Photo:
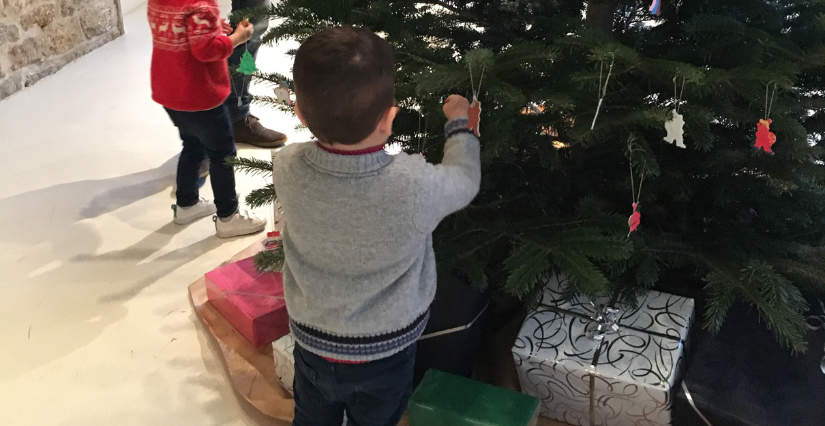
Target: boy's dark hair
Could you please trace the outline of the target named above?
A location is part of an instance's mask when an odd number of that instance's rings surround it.
[[[371,32],[351,27],[342,26],[321,31],[308,38],[297,51],[293,68],[294,86],[298,106],[311,132],[320,140],[328,143],[355,144],[367,138],[375,129],[382,116],[394,103],[394,85],[395,63],[393,52],[388,42]]]

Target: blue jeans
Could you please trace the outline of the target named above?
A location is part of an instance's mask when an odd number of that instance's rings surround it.
[[[233,168],[225,164],[225,158],[234,157],[236,153],[233,128],[225,105],[221,105],[211,110],[192,112],[177,111],[165,108],[179,132],[184,145],[178,163],[176,182],[176,204],[180,207],[191,207],[199,201],[198,181],[200,164],[206,156],[210,159],[210,178],[219,218],[226,218],[234,214],[238,208],[238,201],[235,186],[235,176]]]
[[[315,355],[296,345],[294,350],[295,366],[294,392],[295,404],[295,415],[293,426],[340,426],[345,412],[348,420],[348,426],[397,426],[403,414],[406,410],[413,391],[413,373],[416,349],[414,345],[391,357],[363,364],[349,364],[333,363]]]
[[[230,122],[234,123],[245,119],[249,114],[250,106],[252,98],[249,92],[249,87],[251,83],[251,77],[243,74],[233,74],[232,81],[232,92],[225,102],[225,104],[229,109]],[[248,50],[253,57],[257,57],[257,53],[262,43],[261,36],[265,33],[268,28],[269,24],[268,20],[257,21],[253,19],[250,22],[254,24],[254,32],[252,37],[247,43],[239,45],[228,60],[230,69],[235,69],[240,65],[241,59],[244,53]],[[253,7],[271,4],[271,0],[232,0],[232,11],[234,12]]]

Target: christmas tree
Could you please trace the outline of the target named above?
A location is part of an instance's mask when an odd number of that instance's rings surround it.
[[[491,286],[533,304],[541,289],[540,277],[551,270],[571,278],[568,291],[632,302],[636,295],[653,287],[673,289],[700,298],[705,327],[719,329],[731,304],[742,299],[755,307],[780,341],[794,350],[804,350],[806,296],[825,293],[825,177],[821,139],[825,126],[825,2],[818,0],[662,1],[660,16],[650,14],[650,2],[606,0],[379,1],[349,0],[283,0],[277,5],[240,12],[235,20],[252,16],[279,19],[264,37],[268,44],[286,39],[302,40],[326,26],[351,25],[373,30],[394,45],[397,59],[397,99],[400,110],[390,142],[437,162],[443,147],[441,101],[452,92],[481,100],[483,181],[481,193],[469,208],[448,218],[435,232],[434,241],[440,273],[457,271],[479,286]],[[269,186],[250,195],[247,200],[255,207],[272,201],[276,195]],[[771,143],[755,141],[759,120],[770,120]],[[265,171],[271,164],[238,159],[237,166],[255,171]],[[257,78],[277,85],[287,80],[283,75],[256,73]],[[292,108],[266,97],[258,99],[286,111]],[[629,234],[628,217],[639,228]]]

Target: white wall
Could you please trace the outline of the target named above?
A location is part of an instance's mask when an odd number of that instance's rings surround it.
[[[124,15],[129,13],[139,7],[143,6],[148,1],[144,0],[120,0],[122,11]]]

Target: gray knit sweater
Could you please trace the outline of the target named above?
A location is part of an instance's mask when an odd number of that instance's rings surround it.
[[[287,219],[283,234],[286,259],[283,270],[286,301],[294,337],[301,346],[318,355],[339,361],[372,361],[390,356],[413,344],[423,331],[436,287],[436,272],[431,233],[444,217],[467,206],[478,192],[480,181],[479,141],[474,135],[461,131],[467,120],[457,119],[446,124],[445,132],[452,135],[446,142],[442,164],[432,165],[419,155],[400,154],[392,156],[384,151],[347,155],[326,150],[314,143],[293,144],[282,149],[273,158],[275,188]]]

